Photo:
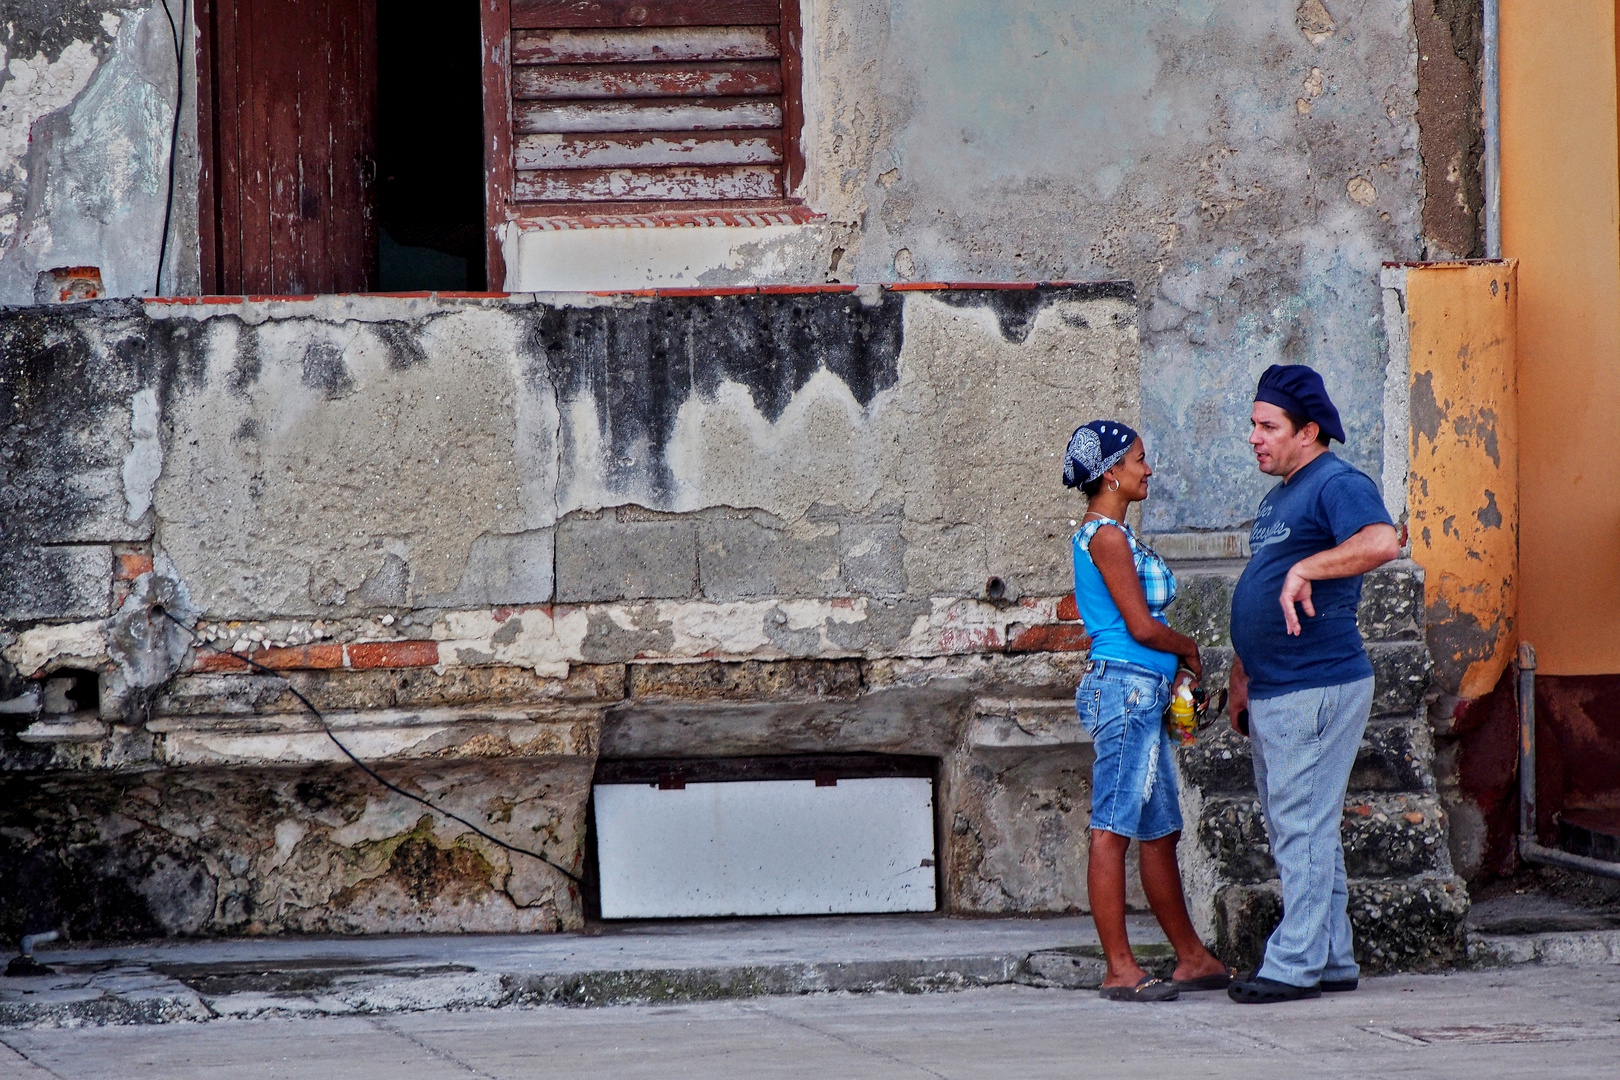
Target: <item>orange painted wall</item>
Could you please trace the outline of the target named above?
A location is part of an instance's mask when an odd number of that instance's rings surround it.
[[[1466,701],[1491,692],[1514,655],[1518,583],[1518,410],[1515,371],[1515,266],[1508,262],[1426,264],[1405,269],[1409,351],[1411,428],[1408,519],[1412,558],[1424,568],[1427,635],[1438,685]]]
[[[1503,255],[1519,260],[1518,339],[1520,403],[1520,637],[1536,647],[1541,672],[1552,675],[1620,674],[1620,155],[1617,150],[1616,0],[1501,0],[1501,95]]]

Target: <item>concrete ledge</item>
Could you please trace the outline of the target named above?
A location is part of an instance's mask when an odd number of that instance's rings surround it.
[[[1502,966],[1524,964],[1572,965],[1581,964],[1620,964],[1620,929],[1553,932],[1518,935],[1472,933],[1468,936],[1467,957],[1471,963],[1482,966]]]
[[[1018,750],[1058,746],[1090,745],[1093,739],[1081,724],[1071,698],[1053,699],[980,699],[975,706],[975,713],[969,726],[967,742],[973,749]]]

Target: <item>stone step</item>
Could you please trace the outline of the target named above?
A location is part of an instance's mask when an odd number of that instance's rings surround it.
[[[1376,718],[1369,723],[1351,775],[1349,790],[1353,792],[1428,792],[1435,789],[1432,771],[1433,747],[1427,722],[1414,716]],[[1207,795],[1251,793],[1255,790],[1250,740],[1232,731],[1223,718],[1202,730],[1197,743],[1182,750],[1179,758],[1183,777]]]
[[[1445,819],[1436,795],[1400,795],[1352,796],[1345,803],[1342,826],[1347,875],[1354,878],[1404,878],[1422,874],[1449,874],[1451,870],[1446,842]],[[1221,879],[1237,883],[1259,883],[1278,876],[1257,799],[1250,797],[1218,797],[1205,800],[1198,825],[1199,843],[1214,861]]]
[[[1481,966],[1503,966],[1523,964],[1574,965],[1620,964],[1620,929],[1565,931],[1513,935],[1470,933],[1468,940],[1468,958],[1471,963]]]
[[[1375,689],[1371,716],[1413,716],[1423,702],[1432,666],[1427,647],[1422,640],[1403,641],[1368,641],[1367,652],[1375,676]],[[1205,646],[1200,651],[1205,666],[1204,685],[1213,691],[1226,685],[1233,658],[1231,646]]]
[[[1412,560],[1398,560],[1365,575],[1358,621],[1365,641],[1420,641],[1422,637],[1423,583],[1422,569]],[[1177,600],[1165,613],[1171,625],[1207,646],[1230,646],[1229,628],[1232,592],[1242,571],[1242,563],[1194,564],[1175,566],[1179,586]]]
[[[1408,878],[1348,881],[1349,912],[1355,935],[1355,952],[1365,974],[1396,970],[1431,970],[1455,965],[1465,958],[1465,918],[1469,902],[1464,881],[1447,873]],[[1228,885],[1218,891],[1215,899],[1216,953],[1241,969],[1254,967],[1262,960],[1265,941],[1281,918],[1282,906],[1278,882]]]

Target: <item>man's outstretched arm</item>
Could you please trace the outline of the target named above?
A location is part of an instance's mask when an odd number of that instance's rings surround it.
[[[1287,632],[1296,636],[1302,632],[1295,604],[1302,605],[1307,616],[1314,617],[1315,612],[1311,597],[1311,581],[1316,580],[1346,578],[1366,573],[1400,556],[1399,534],[1393,525],[1377,523],[1366,526],[1337,546],[1304,559],[1294,565],[1287,574],[1279,599],[1283,609]]]

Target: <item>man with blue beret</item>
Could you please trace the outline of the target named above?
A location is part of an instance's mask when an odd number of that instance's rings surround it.
[[[1233,593],[1231,635],[1236,654],[1230,681],[1229,707],[1234,728],[1250,736],[1257,788],[1282,888],[1283,918],[1268,940],[1259,970],[1229,986],[1229,996],[1243,1003],[1282,1002],[1356,989],[1360,972],[1353,955],[1340,827],[1349,777],[1370,713],[1375,679],[1356,623],[1363,574],[1399,556],[1399,537],[1373,480],[1330,452],[1329,440],[1346,441],[1340,418],[1317,371],[1305,365],[1273,365],[1261,376],[1252,409],[1250,442],[1260,471],[1281,480],[1261,501],[1251,535],[1251,558]]]

